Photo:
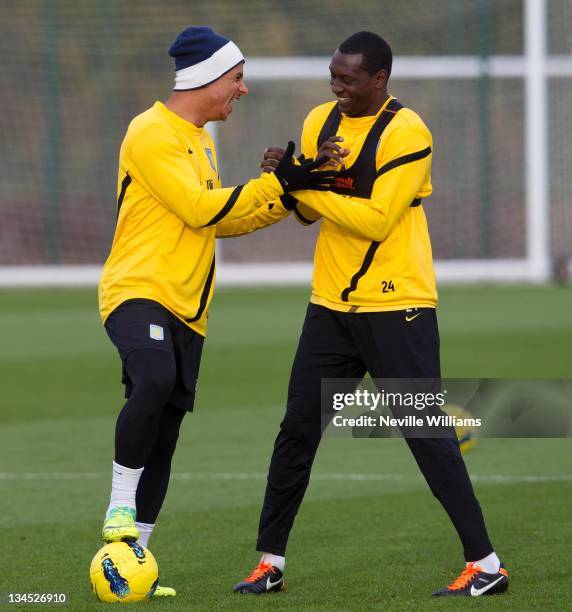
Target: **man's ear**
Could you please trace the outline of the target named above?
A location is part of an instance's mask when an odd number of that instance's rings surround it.
[[[388,73],[386,69],[382,69],[376,74],[375,79],[375,88],[378,89],[384,89],[387,84],[388,79],[389,77]]]

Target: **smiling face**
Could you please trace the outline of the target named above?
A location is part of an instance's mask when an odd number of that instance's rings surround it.
[[[243,79],[243,62],[237,66],[206,87],[205,91],[208,95],[208,121],[226,120],[232,111],[232,102],[249,93]]]
[[[330,61],[330,80],[331,88],[338,101],[339,110],[349,117],[359,117],[371,115],[375,115],[387,97],[387,83],[388,75],[386,70],[382,69],[373,75],[363,68],[363,57],[362,53],[352,54],[344,54],[337,50]]]

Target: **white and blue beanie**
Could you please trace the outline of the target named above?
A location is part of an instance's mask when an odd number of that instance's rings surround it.
[[[174,90],[182,91],[201,88],[213,82],[245,60],[237,45],[225,37],[213,31],[210,27],[202,26],[192,26],[181,32],[169,50],[169,55],[175,59],[175,83]]]

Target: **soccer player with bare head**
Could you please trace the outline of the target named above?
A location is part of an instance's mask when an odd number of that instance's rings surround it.
[[[204,124],[228,119],[234,102],[248,93],[243,76],[244,58],[237,45],[207,27],[189,27],[180,34],[168,51],[175,61],[176,72],[174,91],[165,103],[158,102],[131,121],[121,147],[118,178],[117,223],[111,251],[103,269],[99,289],[100,312],[108,334],[122,360],[126,402],[117,419],[111,496],[102,531],[104,541],[136,540],[146,547],[168,489],[171,462],[183,417],[193,406],[209,305],[213,292],[215,272],[215,239],[219,223],[239,219],[263,207],[270,217],[281,214],[281,207],[267,204],[289,191],[328,188],[333,172],[313,171],[321,162],[305,166],[292,163],[293,142],[288,145],[289,154],[273,175],[268,173],[234,188],[221,188],[215,148]],[[175,590],[158,586],[155,596],[173,596]]]
[[[328,165],[341,169],[331,190],[323,193],[304,191],[281,199],[304,226],[322,219],[315,254],[312,293],[291,374],[286,411],[276,440],[270,464],[265,497],[260,518],[257,548],[263,555],[253,572],[233,588],[240,594],[261,594],[280,591],[284,585],[285,553],[289,535],[309,481],[311,469],[324,428],[321,411],[321,379],[361,379],[367,371],[375,379],[422,379],[440,384],[439,338],[436,315],[437,295],[430,240],[422,202],[431,194],[432,135],[420,117],[387,92],[393,56],[388,44],[373,32],[359,32],[347,38],[330,59],[331,89],[336,99],[312,109],[304,122],[302,138],[304,161],[328,156]],[[464,549],[465,568],[451,584],[433,593],[438,596],[478,596],[504,592],[508,585],[508,574],[494,551],[452,427],[441,437],[406,437],[406,441],[434,496],[438,499],[455,527]],[[263,168],[275,171],[288,152],[272,148],[264,154]],[[260,209],[246,231],[265,226],[265,211]],[[238,234],[242,222],[229,222]]]

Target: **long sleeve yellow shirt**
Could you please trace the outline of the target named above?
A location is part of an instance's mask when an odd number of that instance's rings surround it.
[[[213,294],[215,271],[215,236],[217,224],[249,215],[260,206],[278,198],[284,192],[275,176],[267,174],[235,188],[221,188],[215,148],[208,132],[179,117],[157,101],[154,106],[132,120],[122,145],[119,158],[117,224],[110,254],[104,266],[99,287],[100,313],[104,321],[115,308],[128,299],[141,298],[153,300],[161,304],[201,335],[205,335],[208,306]]]

